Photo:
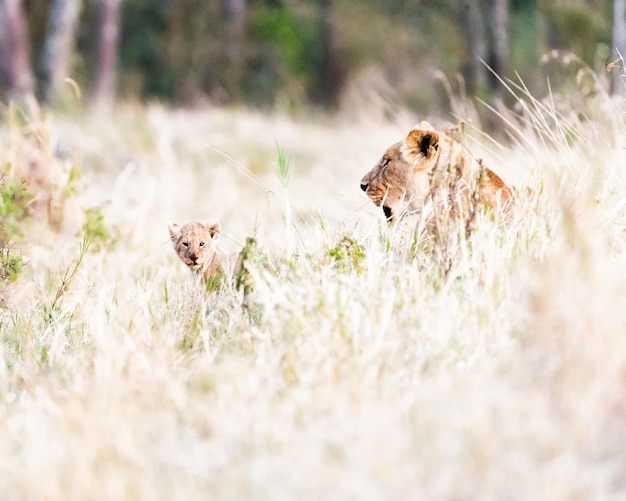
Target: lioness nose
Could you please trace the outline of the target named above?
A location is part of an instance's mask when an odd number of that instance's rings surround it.
[[[363,191],[365,192],[367,190],[368,186],[367,182],[366,184],[361,183],[360,186],[362,190]]]

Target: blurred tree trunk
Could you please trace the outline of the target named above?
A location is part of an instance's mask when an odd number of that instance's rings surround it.
[[[486,17],[488,21],[487,40],[488,38],[488,54],[486,62],[495,74],[490,72],[488,82],[490,91],[494,97],[501,98],[503,90],[496,75],[503,75],[509,50],[508,35],[508,27],[509,15],[508,0],[488,0],[486,8]]]
[[[318,40],[319,40],[320,60],[317,72],[315,87],[312,92],[312,97],[316,103],[332,107],[338,105],[340,96],[345,80],[345,72],[339,61],[337,37],[334,22],[334,5],[333,0],[319,0],[320,10],[320,28]]]
[[[107,106],[111,105],[115,97],[117,53],[120,27],[120,12],[122,0],[100,0],[100,9],[98,23],[98,37],[95,75],[92,94],[94,102],[97,106]]]
[[[241,96],[241,81],[245,62],[244,53],[246,22],[246,0],[222,0],[222,8],[225,30],[225,49],[227,66],[225,75],[227,91],[231,99],[237,101]]]
[[[626,57],[626,0],[614,0],[613,7],[613,49],[617,51],[617,56],[622,64],[613,65],[613,74],[611,90],[612,94],[626,95],[626,82],[624,78],[626,70],[624,62],[624,57]]]
[[[10,98],[27,98],[32,96],[34,92],[34,80],[30,65],[30,49],[27,25],[21,0],[0,0],[0,83]]]
[[[502,89],[492,71],[499,75],[503,73],[508,55],[509,46],[507,33],[508,29],[509,13],[508,0],[462,0],[462,24],[467,45],[467,53],[464,73],[469,93],[480,94],[486,92],[497,97],[501,95]],[[485,64],[492,70],[488,69]]]
[[[487,61],[487,47],[484,34],[485,30],[483,13],[480,0],[463,0],[461,4],[462,10],[462,25],[467,45],[467,53],[465,59],[463,72],[468,91],[473,94],[478,94],[485,91],[487,82],[486,69],[482,61]]]
[[[46,35],[39,66],[39,95],[42,100],[49,104],[54,97],[58,95],[61,85],[70,72],[70,59],[73,51],[78,21],[81,5],[81,0],[53,0],[47,22]]]

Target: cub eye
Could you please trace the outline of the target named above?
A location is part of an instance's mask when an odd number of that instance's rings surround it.
[[[390,162],[390,158],[384,157],[383,156],[382,163],[382,167],[387,167]]]
[[[182,242],[182,245],[186,248],[190,247],[189,246],[189,243],[187,242]]]
[[[201,241],[199,244],[199,247],[204,247],[205,243],[206,242]]]

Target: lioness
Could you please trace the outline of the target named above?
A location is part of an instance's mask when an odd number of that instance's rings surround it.
[[[389,147],[376,166],[362,178],[360,186],[374,204],[382,208],[390,225],[405,214],[421,214],[427,205],[434,209],[443,208],[456,213],[467,209],[473,201],[497,209],[506,209],[513,199],[514,191],[493,171],[483,166],[481,161],[477,160],[467,148],[445,132],[438,132],[427,122],[422,122],[411,130],[403,140]]]

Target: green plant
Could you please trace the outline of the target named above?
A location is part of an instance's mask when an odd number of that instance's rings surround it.
[[[89,235],[85,234],[80,244],[78,257],[73,260],[66,268],[62,276],[59,284],[55,288],[55,293],[50,305],[50,311],[54,311],[64,296],[70,284],[76,275],[80,266],[92,243],[92,241]]]
[[[288,254],[293,254],[293,247],[292,216],[291,204],[287,193],[287,189],[292,172],[291,159],[285,152],[278,143],[276,143],[277,153],[277,175],[284,190],[285,210],[285,219],[287,243],[287,250]]]
[[[328,251],[328,255],[332,258],[336,266],[340,269],[353,269],[360,273],[363,271],[363,261],[366,256],[364,247],[348,234],[344,234],[333,248]]]
[[[0,280],[15,281],[23,266],[22,257],[14,255],[11,251],[8,242],[13,238],[22,235],[22,223],[29,218],[28,204],[32,199],[32,195],[28,190],[24,179],[17,180],[9,179],[6,173],[0,174]]]
[[[21,256],[12,255],[8,247],[0,248],[0,280],[7,280],[11,282],[15,281],[24,264]]]
[[[279,180],[282,186],[286,189],[288,185],[291,174],[291,159],[285,152],[283,148],[276,141],[277,155],[277,172]]]
[[[217,272],[209,277],[205,283],[205,288],[208,293],[214,292],[214,291],[218,290],[223,283],[223,275],[221,272]]]
[[[110,249],[115,245],[116,239],[113,235],[111,230],[105,225],[104,218],[100,207],[91,207],[84,210],[85,220],[82,226],[82,232],[92,245],[93,243],[96,249],[103,247]]]
[[[0,175],[0,239],[4,240],[8,240],[13,237],[21,235],[21,223],[28,218],[29,214],[28,208],[28,204],[32,199],[32,194],[27,190],[26,179],[16,180],[9,179],[5,172]]]
[[[252,290],[253,288],[253,283],[249,268],[249,262],[255,259],[258,253],[258,247],[256,239],[253,237],[247,237],[246,242],[240,253],[239,262],[239,266],[236,272],[235,283],[237,289],[242,289],[245,298]]]

